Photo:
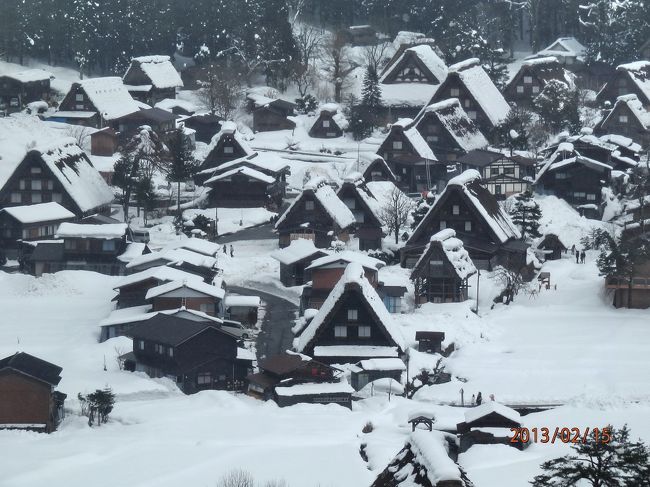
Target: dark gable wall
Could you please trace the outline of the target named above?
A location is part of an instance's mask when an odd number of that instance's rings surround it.
[[[226,162],[246,156],[246,153],[235,139],[233,134],[222,134],[222,135],[219,141],[212,151],[208,154],[201,169],[205,169],[218,166]],[[227,153],[223,150],[225,146],[229,146],[233,147],[233,153]]]

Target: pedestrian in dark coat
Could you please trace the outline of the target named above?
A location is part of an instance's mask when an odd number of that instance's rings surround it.
[[[586,263],[585,262],[586,254],[587,253],[583,250],[580,255],[580,259],[582,264]]]
[[[234,255],[234,250],[233,245],[230,245],[230,256],[233,257]]]
[[[576,250],[575,245],[576,244],[573,244],[571,249],[572,255],[574,255]]]
[[[223,248],[223,253],[226,254],[227,254],[227,247],[224,243]]]
[[[579,263],[580,256],[580,252],[578,249],[575,254],[576,259],[576,263]]]
[[[482,401],[482,395],[480,391],[479,391],[476,397],[476,405],[479,406],[481,405]]]

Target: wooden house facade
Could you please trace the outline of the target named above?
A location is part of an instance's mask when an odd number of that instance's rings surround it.
[[[536,246],[539,251],[544,254],[546,260],[559,260],[567,250],[566,246],[556,234],[549,233],[543,236],[542,238]]]
[[[476,125],[461,106],[459,98],[452,98],[426,106],[414,121],[413,125],[428,145],[440,162],[438,176],[439,182],[438,187],[440,191],[446,182],[458,169],[458,159],[471,150],[486,148],[489,143]]]
[[[402,265],[411,268],[415,265],[432,236],[442,230],[453,229],[456,235],[462,242],[476,268],[489,270],[498,265],[518,271],[525,269],[527,265],[527,246],[521,239],[520,232],[492,194],[481,185],[480,174],[474,170],[468,170],[449,181],[448,185],[416,228],[403,249],[401,255]]]
[[[356,363],[367,358],[397,358],[404,350],[403,338],[394,325],[391,317],[370,282],[366,279],[364,268],[359,264],[353,263],[348,265],[343,275],[329,295],[316,315],[294,340],[295,351],[306,354],[326,363]]]
[[[220,132],[222,123],[225,121],[220,117],[214,114],[195,114],[181,120],[184,126],[195,131],[195,141],[202,142],[208,144],[211,142],[215,135]]]
[[[398,358],[374,358],[359,361],[351,371],[350,384],[355,391],[359,391],[370,383],[380,379],[392,379],[398,383],[402,383],[402,375],[406,370],[406,366],[402,360]]]
[[[646,110],[650,110],[650,61],[637,61],[632,63],[624,64],[618,66],[613,76],[597,94],[596,101],[603,106],[606,102],[615,103],[618,97],[632,94],[637,96],[637,98]]]
[[[594,129],[594,133],[598,135],[613,134],[620,135],[631,139],[646,148],[650,148],[650,110],[644,107],[636,95],[632,94],[618,97],[612,109],[605,113]]]
[[[157,55],[152,56],[134,57],[123,78],[123,82],[129,92],[134,99],[152,106],[160,102],[165,99],[174,99],[176,96],[176,90],[183,87],[183,82],[179,74],[174,67],[169,56]]]
[[[469,409],[465,413],[465,421],[457,424],[460,442],[459,452],[464,453],[472,446],[476,444],[505,444],[522,450],[526,447],[527,443],[511,441],[512,435],[511,428],[520,428],[522,423],[518,412],[511,408],[494,401],[489,401]]]
[[[482,67],[479,59],[473,58],[468,60],[449,66],[449,72],[447,77],[437,90],[428,105],[434,104],[452,98],[458,99],[466,114],[477,126],[482,133],[487,135],[491,134],[498,125],[505,120],[510,111],[510,107],[503,96]]]
[[[91,78],[73,83],[69,91],[59,105],[57,112],[47,119],[50,120],[98,128],[109,126],[118,130],[118,120],[122,117],[140,110],[140,106],[130,95],[119,77],[103,77],[101,78]]]
[[[147,108],[126,115],[117,119],[117,124],[120,140],[126,142],[145,125],[148,126],[163,140],[171,134],[176,129],[176,115],[166,110],[158,108]]]
[[[353,214],[356,222],[354,230],[355,237],[359,239],[359,250],[366,250],[381,249],[381,244],[383,236],[382,223],[379,218],[378,214],[381,208],[380,204],[362,179],[355,181],[347,181],[342,185],[337,194],[339,198],[350,210]]]
[[[280,208],[285,192],[285,185],[283,181],[276,179],[250,167],[243,166],[215,175],[206,180],[203,184],[210,188],[208,199],[212,207],[243,208],[262,207],[272,209]]]
[[[91,155],[104,156],[108,157],[113,155],[118,149],[119,142],[117,133],[113,128],[107,127],[90,134],[91,151]]]
[[[343,129],[339,125],[335,119],[335,115],[337,114],[338,108],[326,109],[328,108],[323,108],[308,132],[310,137],[317,138],[335,138],[343,136]]]
[[[399,188],[408,192],[418,192],[429,191],[438,183],[445,180],[447,171],[445,166],[439,162],[436,156],[418,130],[412,124],[413,120],[405,119],[399,121],[392,125],[389,133],[382,143],[377,152],[386,162],[391,171],[394,175]]]
[[[650,308],[650,260],[640,265],[636,266],[634,276],[606,276],[606,287],[613,295],[613,305],[617,308],[626,308],[645,309]]]
[[[204,172],[205,170],[218,167],[222,164],[231,161],[253,155],[254,153],[238,131],[235,123],[230,121],[222,123],[221,130],[213,138],[208,149],[208,154],[198,170],[203,174],[203,178],[197,178],[197,183],[200,184],[208,177]]]
[[[48,101],[50,98],[50,81],[53,76],[49,73],[43,70],[37,69],[31,69],[24,71],[4,74],[0,76],[0,111],[4,111],[8,113],[18,112],[25,108],[27,104],[37,101]]]
[[[508,83],[503,91],[505,99],[518,105],[526,106],[530,106],[535,98],[542,92],[549,81],[554,80],[564,83],[571,89],[575,88],[574,78],[572,74],[563,68],[554,56],[526,60],[515,75]]]
[[[316,248],[312,240],[298,239],[292,241],[289,246],[274,252],[271,256],[280,263],[280,280],[284,286],[288,287],[304,285],[308,281],[305,270],[315,259],[329,255],[329,252]]]
[[[507,155],[503,153],[487,149],[477,149],[469,152],[459,159],[460,168],[463,172],[468,169],[476,169],[481,175],[483,184],[498,200],[503,200],[512,195],[530,191],[535,177],[535,160],[515,154]]]
[[[83,151],[72,138],[65,138],[54,144],[38,146],[28,152],[20,162],[16,162],[13,172],[9,172],[7,180],[0,179],[0,207],[21,206],[52,202],[58,203],[79,218],[90,214],[107,212],[115,196]],[[5,162],[11,165],[11,160]]]
[[[389,181],[393,183],[397,182],[396,177],[384,159],[379,155],[375,153],[365,152],[358,152],[356,160],[348,162],[345,173],[344,178],[356,177],[359,173],[366,182],[370,182]]]
[[[329,248],[334,238],[345,241],[349,239],[349,233],[356,221],[353,214],[338,197],[332,188],[323,180],[318,178],[307,183],[300,194],[285,211],[275,224],[275,229],[279,236],[279,244],[281,248],[288,246],[292,240],[302,238],[313,240],[316,247],[321,248]]]
[[[450,228],[442,230],[433,235],[415,265],[411,273],[411,279],[415,284],[415,301],[418,305],[429,302],[438,303],[460,302],[467,300],[468,278],[477,272],[468,253],[463,246],[463,242],[457,238],[454,230]]]
[[[158,313],[147,320],[136,324],[129,331],[129,335],[133,340],[133,351],[124,357],[126,370],[146,372],[150,377],[170,377],[184,393],[190,394],[209,389],[243,391],[246,387],[246,377],[252,370],[253,355],[247,350],[240,348],[237,337],[221,329],[213,323],[194,321]]]
[[[0,247],[7,251],[11,249],[13,254],[8,258],[15,258],[19,248],[19,241],[43,240],[52,239],[56,233],[60,224],[67,221],[71,221],[76,218],[74,214],[57,203],[51,202],[32,205],[7,207],[0,210]]]
[[[62,368],[23,352],[19,352],[0,360],[0,429],[22,429],[49,433],[55,430],[64,417],[64,403],[66,395],[55,390],[61,379]]]
[[[165,283],[149,289],[146,293],[145,298],[146,302],[151,303],[153,311],[160,311],[183,308],[199,311],[210,316],[223,316],[224,306],[225,290],[219,286],[207,284],[195,279],[190,280],[176,281]]]

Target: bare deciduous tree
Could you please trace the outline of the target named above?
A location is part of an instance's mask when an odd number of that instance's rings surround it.
[[[319,57],[324,41],[324,35],[322,29],[319,29],[312,26],[301,26],[294,36],[296,46],[300,54],[301,62],[305,65],[311,65]]]
[[[237,470],[233,470],[229,472],[222,476],[218,484],[218,487],[255,487],[255,482],[253,476],[249,472],[239,469]]]
[[[373,68],[376,73],[380,73],[387,61],[387,51],[390,44],[385,42],[380,43],[368,46],[364,49],[364,56],[366,67],[369,69]]]
[[[90,131],[88,127],[81,126],[77,125],[70,125],[67,130],[67,135],[72,138],[74,138],[76,142],[80,147],[84,148],[85,145],[90,135]]]
[[[323,50],[323,55],[322,60],[330,80],[334,85],[334,97],[336,102],[341,103],[343,90],[347,85],[350,73],[358,66],[351,61],[348,50],[344,33],[340,31],[332,36]]]
[[[500,266],[495,269],[491,278],[499,285],[502,287],[502,291],[494,300],[495,304],[501,302],[507,305],[511,303],[514,299],[526,286],[524,279],[521,272],[505,268],[505,267]]]
[[[211,113],[216,114],[226,119],[231,119],[239,104],[239,100],[241,93],[241,81],[239,76],[235,70],[229,69],[225,66],[220,64],[212,64],[206,68],[204,80],[199,82],[201,87],[198,91],[199,98],[205,106]]]
[[[115,359],[119,370],[124,370],[125,361],[123,357],[125,353],[124,349],[121,347],[115,346],[114,348],[115,354],[116,352]]]
[[[380,209],[379,218],[383,224],[388,228],[389,232],[394,234],[396,245],[399,241],[399,236],[401,229],[405,227],[412,209],[413,203],[409,197],[395,186],[384,206]]]

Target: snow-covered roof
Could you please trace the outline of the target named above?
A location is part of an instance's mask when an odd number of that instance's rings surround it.
[[[192,280],[203,281],[202,277],[176,268],[164,266],[156,266],[143,271],[128,275],[119,280],[113,289],[117,289],[139,283],[151,279],[161,282]]]
[[[638,61],[617,66],[617,70],[622,71],[627,71],[631,79],[642,93],[643,93],[647,100],[650,100],[650,61]]]
[[[409,119],[400,119],[392,125],[403,128],[403,133],[414,149],[417,155],[423,159],[431,161],[438,161],[434,153],[420,133],[417,129],[415,125],[412,124],[413,120]]]
[[[433,97],[440,85],[433,85],[425,83],[391,84],[380,83],[379,87],[381,91],[381,97],[382,105],[389,107],[421,107],[426,105]]]
[[[480,174],[477,170],[469,169],[450,180],[440,196],[436,200],[414,232],[412,238],[421,232],[421,228],[426,228],[427,221],[430,214],[434,214],[445,200],[445,196],[448,191],[458,188],[462,191],[468,202],[482,218],[492,231],[498,242],[504,243],[511,239],[517,239],[521,237],[519,230],[491,193],[480,184],[481,180]]]
[[[640,152],[642,149],[641,145],[635,142],[631,138],[616,134],[606,134],[599,137],[600,140],[606,143],[616,145],[627,149],[636,153]]]
[[[539,51],[537,54],[543,56],[558,56],[565,57],[563,56],[581,58],[586,54],[586,47],[579,42],[575,37],[560,37],[547,47]]]
[[[638,121],[646,130],[650,130],[650,111],[646,110],[642,102],[638,98],[636,94],[629,94],[618,97],[613,110],[605,117],[602,123],[604,124],[616,111],[617,106],[623,104],[627,105],[629,109]]]
[[[213,257],[223,248],[218,244],[204,239],[196,238],[189,238],[174,242],[166,246],[165,249],[184,249],[208,256]]]
[[[182,280],[169,282],[152,288],[148,290],[145,299],[147,300],[184,288],[190,289],[199,293],[211,296],[216,298],[223,299],[225,295],[225,290],[218,286],[211,285],[199,280],[190,280],[184,279]]]
[[[445,229],[433,235],[414,267],[414,274],[430,258],[429,251],[432,246],[439,246],[442,250],[460,279],[465,279],[477,272],[476,269],[468,253],[464,248],[462,241],[456,237],[456,232],[452,229]]]
[[[448,449],[449,447],[445,437],[442,432],[434,431],[415,430],[408,439],[415,462],[422,466],[426,469],[426,474],[432,486],[436,486],[443,482],[450,482],[452,481],[463,482],[462,475],[459,466],[450,458]]]
[[[267,170],[273,172],[280,172],[288,169],[289,167],[285,160],[278,156],[278,155],[266,152],[259,152],[254,154],[223,163],[217,167],[202,171],[202,173],[208,173],[211,171],[215,174],[223,172],[240,165],[245,165],[258,170]]]
[[[122,262],[128,263],[133,259],[143,254],[144,251],[147,246],[145,243],[137,242],[128,243],[124,252],[116,258]]]
[[[4,73],[0,74],[0,77],[4,76],[22,83],[26,83],[49,80],[55,77],[49,72],[41,69],[30,69],[16,72]]]
[[[548,56],[546,57],[540,57],[529,59],[524,60],[522,64],[524,66],[531,66],[550,65],[559,63],[556,57],[552,56]]]
[[[310,342],[315,338],[318,331],[351,284],[357,286],[362,296],[390,337],[400,349],[404,350],[404,340],[399,330],[393,322],[393,319],[375,290],[365,276],[364,270],[361,264],[354,262],[347,266],[342,276],[330,293],[317,314],[301,334],[294,341],[294,348],[299,352],[303,352]]]
[[[161,259],[171,263],[180,263],[184,262],[196,266],[211,269],[215,267],[217,263],[217,259],[212,256],[208,256],[183,248],[168,248],[160,251],[142,255],[132,260],[126,266],[128,269],[141,266]]]
[[[354,389],[345,380],[340,382],[310,383],[297,384],[290,386],[276,386],[275,389],[276,394],[280,396],[298,396],[307,395],[330,394],[353,393]]]
[[[399,357],[399,351],[398,347],[363,345],[333,345],[331,346],[318,346],[314,347],[314,357],[366,357],[370,358],[377,357]]]
[[[466,410],[465,415],[465,423],[471,423],[492,413],[496,413],[516,423],[521,423],[521,416],[517,411],[509,407],[495,401],[486,401],[480,405]]]
[[[39,152],[42,159],[67,192],[71,198],[78,206],[83,213],[109,203],[114,199],[113,193],[99,173],[92,165],[86,154],[77,144],[74,138],[62,138],[54,144],[43,144],[33,149]]]
[[[56,234],[56,238],[83,238],[106,239],[115,239],[122,238],[126,233],[128,227],[126,223],[106,224],[83,224],[64,222],[59,227]]]
[[[443,60],[439,57],[431,46],[426,44],[422,44],[405,49],[398,60],[394,62],[392,68],[395,69],[399,67],[404,57],[414,53],[424,65],[435,77],[441,84],[447,76],[447,68]],[[383,83],[386,78],[392,73],[392,69],[390,69],[382,75],[380,79],[380,83]]]
[[[207,184],[218,181],[231,178],[232,176],[237,174],[241,174],[253,179],[263,182],[267,184],[272,184],[276,181],[274,178],[266,175],[254,169],[247,167],[240,167],[219,174],[210,178],[203,183],[207,185]]]
[[[216,146],[224,135],[227,134],[232,135],[235,141],[239,144],[246,155],[249,156],[255,154],[241,133],[237,128],[237,124],[232,121],[223,121],[219,132],[214,135],[206,151],[208,155]]]
[[[196,105],[186,100],[166,98],[162,100],[155,104],[155,108],[158,108],[166,110],[171,111],[175,108],[180,108],[188,112],[195,112],[197,109]]]
[[[368,371],[369,370],[383,371],[394,370],[406,370],[406,366],[402,360],[398,358],[373,358],[371,359],[366,359],[359,362],[360,367],[364,370]]]
[[[102,77],[98,78],[93,78],[77,81],[104,120],[113,120],[137,111],[141,108],[138,104],[131,96],[124,85],[121,78],[117,77]]]
[[[259,296],[250,296],[236,295],[228,294],[225,299],[225,307],[250,307],[259,308],[261,300]]]
[[[479,59],[472,58],[453,65],[449,67],[450,74],[456,75],[472,95],[492,124],[497,125],[505,119],[510,111],[510,106],[481,65]]]
[[[314,178],[305,185],[303,191],[292,203],[277,221],[275,227],[276,229],[281,224],[292,211],[294,207],[301,202],[307,193],[313,193],[315,197],[322,206],[326,212],[333,220],[339,228],[344,229],[354,224],[356,220],[349,208],[340,200],[332,188],[321,178]]]
[[[150,80],[153,86],[160,89],[183,87],[183,81],[171,62],[169,56],[159,55],[134,57],[133,60],[140,64],[140,67]]]
[[[0,211],[4,211],[18,221],[24,224],[71,219],[76,216],[57,202],[50,202],[30,205],[7,207]]]
[[[305,269],[312,269],[329,265],[340,261],[344,261],[346,267],[352,263],[358,264],[365,268],[377,270],[386,265],[383,261],[358,252],[343,250],[345,251],[332,253],[329,255],[316,259]]]
[[[611,166],[596,160],[576,154],[571,157],[558,160],[555,156],[557,154],[557,150],[542,167],[537,174],[534,184],[537,184],[547,172],[552,172],[566,167],[573,164],[580,164],[587,167],[601,172],[611,170]]]
[[[254,353],[250,350],[245,348],[238,347],[237,350],[236,359],[239,360],[246,360],[255,361],[256,357]]]
[[[424,107],[413,124],[417,127],[426,115],[434,115],[436,117],[462,149],[466,151],[483,148],[488,146],[488,142],[478,128],[472,121],[461,106],[460,101],[456,98],[450,98]]]
[[[316,248],[312,240],[302,239],[296,239],[291,242],[289,246],[271,253],[271,257],[280,262],[281,264],[290,265],[318,253],[329,253],[328,251]]]

